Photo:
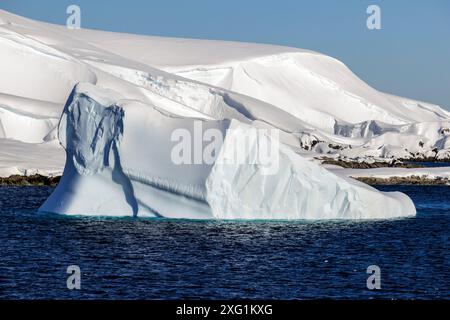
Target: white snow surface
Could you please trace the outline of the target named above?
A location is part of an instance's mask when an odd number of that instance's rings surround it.
[[[0,10],[0,175],[41,173],[50,175],[62,172],[64,165],[64,150],[58,145],[58,124],[63,109],[75,101],[71,93],[80,92],[100,106],[111,108],[107,113],[124,112],[122,134],[117,148],[123,168],[117,171],[110,164],[106,165],[83,141],[79,141],[77,152],[88,157],[80,162],[67,159],[62,185],[67,185],[66,192],[58,189],[46,207],[58,212],[69,213],[97,212],[126,213],[130,203],[114,206],[126,192],[122,184],[111,184],[115,172],[122,172],[130,181],[143,180],[134,187],[136,195],[125,194],[125,200],[136,199],[142,202],[132,206],[133,211],[166,216],[178,211],[165,206],[170,202],[188,217],[194,212],[203,212],[205,216],[248,218],[246,214],[278,219],[277,212],[285,211],[285,217],[300,218],[309,214],[300,208],[306,188],[298,179],[287,180],[288,171],[279,172],[279,186],[290,181],[285,208],[274,198],[267,198],[266,191],[257,192],[251,209],[242,194],[229,194],[234,203],[220,201],[207,188],[227,188],[227,183],[241,183],[239,175],[232,181],[212,177],[241,172],[240,168],[212,168],[190,169],[181,173],[168,165],[154,152],[134,149],[141,138],[158,150],[170,144],[163,143],[179,119],[179,125],[187,125],[193,119],[201,119],[206,123],[220,127],[228,124],[280,130],[280,158],[294,177],[303,170],[334,180],[336,176],[304,159],[316,156],[338,157],[361,160],[376,159],[436,157],[445,158],[450,157],[450,113],[435,105],[379,92],[354,75],[342,62],[317,52],[280,46],[220,41],[168,38],[125,34],[91,30],[70,30],[64,27],[31,20]],[[413,213],[404,196],[386,196],[345,178],[329,186],[335,190],[345,190],[344,184],[361,197],[348,210],[332,208],[316,218],[344,215],[350,218],[362,217],[357,209],[371,197],[394,203],[399,216]],[[110,202],[94,195],[81,187],[84,183],[115,190],[110,192]],[[152,116],[170,114],[166,130],[155,126],[153,138],[149,136],[154,121]],[[81,193],[79,203],[55,205],[57,196]],[[64,118],[59,129],[59,138],[64,146],[72,145],[62,137],[69,131],[62,124],[77,124]],[[64,177],[79,176],[77,184]],[[381,210],[385,216],[396,216],[387,210]],[[369,209],[369,217],[380,217]],[[90,200],[103,202],[92,207]],[[274,186],[275,182],[264,180],[267,185]],[[79,83],[83,84],[74,92],[73,87]],[[141,156],[148,164],[137,161]],[[294,190],[303,190],[300,197]],[[147,192],[148,185],[156,191]]]

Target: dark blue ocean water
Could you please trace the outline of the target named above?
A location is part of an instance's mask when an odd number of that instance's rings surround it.
[[[448,167],[450,166],[450,162],[439,161],[437,162],[422,162],[418,161],[410,162],[406,161],[405,163],[425,167],[432,167],[430,168],[437,167]]]
[[[46,298],[89,299],[160,299],[193,298],[221,299],[236,298],[300,299],[323,298],[345,298],[368,299],[372,298],[421,299],[450,298],[450,254],[449,249],[450,219],[450,186],[379,187],[384,190],[400,190],[412,196],[418,210],[417,217],[397,220],[348,222],[261,222],[180,221],[147,219],[115,219],[76,217],[37,214],[36,210],[53,189],[42,187],[0,187],[0,299],[38,299]],[[366,287],[366,267],[376,264],[381,268],[381,290],[370,291]],[[66,267],[77,264],[81,269],[81,290],[68,290],[66,286]]]

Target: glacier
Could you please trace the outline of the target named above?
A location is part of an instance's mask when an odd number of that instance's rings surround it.
[[[80,82],[87,82],[120,92],[124,97],[152,105],[183,117],[213,120],[233,119],[259,127],[279,128],[282,141],[304,157],[320,162],[326,158],[363,162],[389,162],[395,159],[450,159],[450,113],[437,105],[396,96],[375,90],[360,79],[341,61],[323,54],[303,49],[263,44],[221,41],[171,38],[126,34],[84,29],[70,30],[65,27],[31,20],[0,10],[0,103],[0,145],[14,149],[0,148],[0,176],[35,173],[47,175],[59,175],[63,172],[65,151],[59,146],[56,133],[59,117],[74,86]]]
[[[414,203],[405,195],[397,192],[385,193],[351,179],[333,173],[296,153],[287,144],[277,143],[268,135],[261,133],[256,139],[250,140],[250,147],[245,149],[245,159],[255,158],[264,141],[266,145],[275,144],[278,167],[270,174],[264,172],[267,168],[255,162],[228,161],[239,147],[241,135],[254,129],[252,125],[235,119],[210,120],[181,117],[161,109],[156,106],[124,98],[117,92],[87,83],[80,83],[73,90],[65,106],[58,128],[59,139],[66,151],[66,162],[62,178],[56,189],[39,211],[77,215],[103,215],[207,219],[367,219],[403,217],[415,215]],[[202,121],[202,130],[217,129],[224,137],[212,162],[174,164],[172,154],[174,143],[170,138],[173,131],[182,128],[194,134],[196,121]]]
[[[276,45],[135,35],[84,29],[70,30],[65,27],[32,20],[0,10],[0,176],[41,174],[48,176],[63,176],[59,186],[41,210],[70,214],[90,214],[239,219],[256,218],[273,219],[328,219],[341,218],[362,219],[413,215],[415,211],[409,199],[401,194],[384,194],[347,177],[364,175],[361,171],[344,170],[321,163],[330,159],[365,163],[401,161],[409,159],[450,159],[450,112],[434,104],[410,99],[379,91],[358,78],[343,62],[318,52]],[[205,132],[211,128],[222,133],[224,138],[214,162],[190,165],[170,163],[171,134],[177,127],[194,134],[199,120]],[[274,146],[270,137],[261,134],[246,156],[254,159],[261,149],[259,143],[275,147],[280,170],[272,175],[265,174],[266,170],[254,164],[226,164],[226,159],[238,149],[233,144],[238,137],[232,129],[248,133],[254,130],[277,130],[280,143]],[[418,169],[387,168],[372,174],[387,176],[418,174]],[[419,171],[428,176],[448,177],[450,171],[441,170]],[[100,197],[91,190],[102,190]]]

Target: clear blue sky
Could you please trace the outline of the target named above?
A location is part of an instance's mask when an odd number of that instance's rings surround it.
[[[129,0],[125,1],[113,0],[39,0],[0,0],[0,8],[27,17],[64,25],[67,17],[65,8],[70,4],[80,5],[82,13],[82,27],[113,31],[166,36],[231,40],[278,44],[315,50],[336,57],[345,63],[358,75],[372,86],[387,92],[436,103],[450,110],[450,0],[375,0],[371,1],[361,0],[284,0],[228,0],[224,1],[204,0]],[[381,7],[382,30],[369,31],[366,27],[366,9],[371,3]]]

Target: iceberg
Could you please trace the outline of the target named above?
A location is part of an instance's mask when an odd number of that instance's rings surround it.
[[[174,114],[151,104],[125,98],[118,92],[88,83],[79,83],[73,90],[66,103],[58,127],[58,138],[66,153],[66,161],[62,178],[56,189],[42,206],[40,211],[74,215],[103,215],[206,219],[371,219],[413,216],[416,212],[414,205],[409,197],[399,192],[384,193],[357,181],[331,172],[297,153],[295,149],[269,134],[267,130],[259,130],[254,123],[225,118],[220,120],[189,117]],[[174,161],[174,153],[180,145],[181,141],[174,139],[174,132],[182,132],[194,137],[192,152],[175,153],[189,161]],[[269,162],[261,162],[260,157],[268,148],[271,152]],[[209,138],[200,140],[200,147],[196,145],[196,136]],[[242,145],[242,136],[249,137],[244,148]],[[209,133],[216,132],[216,139]]]

